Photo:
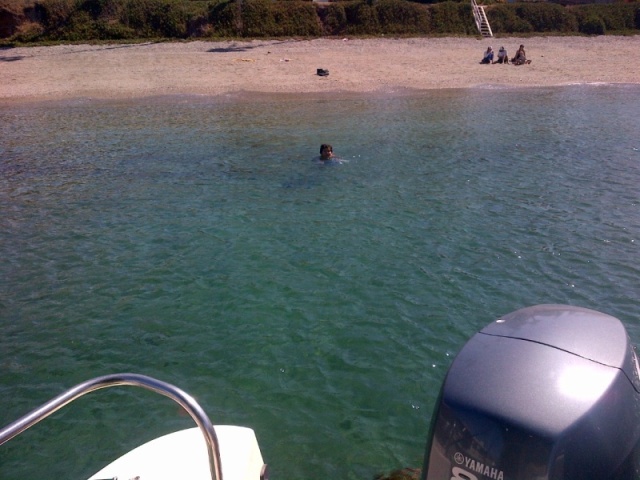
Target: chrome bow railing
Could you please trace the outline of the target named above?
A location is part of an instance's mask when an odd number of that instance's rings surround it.
[[[172,399],[187,411],[200,429],[205,439],[209,460],[209,464],[212,480],[223,480],[219,446],[217,437],[211,421],[195,399],[180,389],[172,385],[147,376],[130,373],[121,373],[97,377],[79,384],[73,387],[0,430],[0,446],[76,399],[88,393],[101,389],[116,386],[137,386],[153,391]]]

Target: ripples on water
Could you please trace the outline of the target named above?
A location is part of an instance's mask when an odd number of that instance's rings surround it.
[[[214,422],[254,427],[274,477],[284,479],[370,479],[375,473],[403,466],[420,466],[430,416],[440,384],[454,355],[471,335],[501,314],[537,303],[567,303],[600,310],[623,319],[635,343],[640,340],[637,247],[640,237],[638,186],[640,182],[640,90],[636,87],[581,87],[519,91],[483,90],[436,92],[408,98],[230,102],[185,98],[151,102],[95,102],[0,107],[0,278],[1,424],[8,423],[64,389],[94,376],[128,370],[174,383],[198,397]],[[31,478],[84,478],[124,450],[168,431],[191,425],[168,400],[125,388],[91,394],[0,449],[0,476],[5,480]],[[349,162],[332,168],[314,165],[311,161],[324,141]]]

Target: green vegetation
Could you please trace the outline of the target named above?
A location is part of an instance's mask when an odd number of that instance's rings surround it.
[[[640,3],[591,4],[566,7],[549,3],[515,3],[495,5],[487,8],[487,16],[494,32],[505,33],[518,33],[575,34],[579,33],[597,35],[608,33],[616,33],[620,34],[633,33],[637,34],[640,29]]]
[[[434,3],[428,0],[346,0],[320,4],[305,0],[0,0],[0,38],[5,43],[108,41],[132,41],[154,39],[189,39],[303,37],[358,35],[477,35],[470,3],[449,1]],[[545,34],[576,34],[637,33],[640,28],[640,3],[595,4],[565,7],[555,4],[543,2],[539,3],[497,3],[487,6],[486,11],[494,33],[498,35]]]

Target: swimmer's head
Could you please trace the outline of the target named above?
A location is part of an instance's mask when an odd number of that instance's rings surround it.
[[[320,157],[323,161],[324,160],[331,158],[333,155],[333,149],[331,145],[329,144],[322,144],[320,147]]]

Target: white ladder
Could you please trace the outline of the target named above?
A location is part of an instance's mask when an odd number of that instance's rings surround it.
[[[480,33],[483,37],[494,37],[489,23],[483,6],[479,6],[476,2],[476,0],[471,0],[472,8],[475,21],[478,29]]]

